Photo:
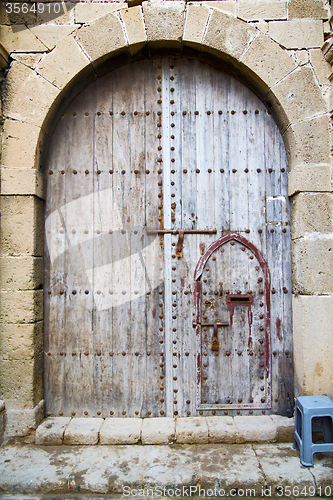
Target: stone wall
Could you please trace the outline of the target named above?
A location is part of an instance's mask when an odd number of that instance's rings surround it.
[[[24,11],[7,13],[5,3],[0,4],[0,65],[3,69],[2,93],[1,222],[1,277],[0,398],[6,402],[7,435],[26,435],[42,419],[43,318],[43,206],[45,196],[42,154],[57,114],[80,88],[80,83],[93,78],[105,62],[120,55],[125,62],[143,50],[153,51],[169,47],[180,52],[186,47],[228,63],[243,81],[253,88],[271,110],[284,138],[289,161],[289,194],[292,200],[293,282],[293,328],[296,394],[326,394],[333,398],[333,340],[331,328],[333,321],[333,208],[331,154],[332,138],[330,116],[332,105],[331,65],[325,59],[321,48],[330,34],[330,8],[327,0],[218,0],[202,2],[163,1],[155,0],[150,2],[53,2],[44,5],[59,5],[60,13]]]

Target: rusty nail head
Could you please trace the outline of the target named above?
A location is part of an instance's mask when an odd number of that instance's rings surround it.
[[[51,416],[51,413],[49,412],[47,412],[47,416]]]
[[[72,356],[75,356],[76,354],[76,352],[74,350],[72,353]]]
[[[63,356],[64,354],[63,350],[62,352],[61,350],[60,355]]]
[[[97,415],[101,415],[101,411],[97,411]]]
[[[49,355],[47,356],[51,356],[51,352],[46,353]]]
[[[254,399],[253,401],[253,398],[250,398],[249,401],[251,403],[253,403]]]
[[[243,399],[242,401],[242,398],[238,398],[238,402],[241,403],[242,403]]]
[[[148,351],[147,354],[147,356],[150,356],[151,355],[151,351]]]
[[[72,413],[72,416],[75,416],[76,414],[76,412],[74,410]]]
[[[138,415],[139,413],[139,411],[135,411],[135,415]]]
[[[114,415],[114,412],[112,411],[110,411],[110,415]]]
[[[123,415],[126,415],[126,411],[124,409],[122,412]]]

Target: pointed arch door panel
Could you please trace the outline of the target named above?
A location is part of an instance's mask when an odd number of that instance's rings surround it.
[[[260,253],[248,240],[236,233],[231,233],[221,238],[211,245],[198,263],[195,282],[197,315],[196,320],[197,350],[198,409],[221,409],[229,411],[235,409],[262,410],[271,409],[271,346],[270,323],[270,274],[267,264]]]
[[[256,95],[233,77],[205,63],[196,60],[162,58],[134,62],[100,77],[74,99],[62,117],[52,138],[46,163],[47,193],[45,224],[44,379],[46,411],[52,415],[145,417],[182,416],[266,411],[292,415],[292,386],[291,281],[289,208],[287,193],[288,166],[282,138],[272,118]],[[271,272],[270,303],[270,339],[260,344],[261,311],[259,278],[264,276],[259,253]],[[203,360],[200,399],[197,393],[197,287],[200,283],[201,321],[227,323],[232,326],[208,326],[199,349],[209,357],[206,368]],[[208,257],[207,266],[215,273],[203,270],[200,279],[194,278],[197,263],[220,238],[228,238]],[[265,288],[263,298],[266,312],[269,293]],[[219,355],[210,346],[214,335]],[[221,353],[228,350],[232,353],[224,359]],[[259,367],[262,356],[266,367]],[[229,395],[232,402],[224,406]]]

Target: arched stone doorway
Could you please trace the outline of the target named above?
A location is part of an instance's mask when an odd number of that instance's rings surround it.
[[[52,138],[47,164],[45,321],[45,390],[46,411],[52,415],[179,416],[202,414],[271,413],[292,414],[292,377],[290,212],[287,190],[288,165],[282,137],[272,117],[255,94],[233,77],[212,66],[194,59],[165,58],[138,61],[112,71],[97,80],[76,97],[64,113]],[[218,238],[237,233],[235,253],[226,252],[214,273],[212,286],[203,287],[203,303],[210,301],[212,319],[202,309],[201,317],[197,316],[195,297],[197,278],[193,276],[198,260]],[[234,303],[234,345],[231,350],[219,340],[213,348],[210,336],[222,338],[224,333],[215,331],[225,319],[215,299],[224,296],[223,302],[245,296],[249,304]],[[210,365],[212,372],[204,385],[212,400],[207,407],[197,400],[198,381],[196,332],[200,324],[201,331],[213,330],[203,336],[201,377],[208,377],[203,368]],[[238,242],[244,238],[262,254],[271,275],[271,282],[263,292],[254,254]],[[253,339],[251,344],[242,310],[247,310]],[[226,378],[232,379],[226,395],[220,390]],[[267,304],[261,312],[261,302]],[[213,254],[212,262],[219,262]]]

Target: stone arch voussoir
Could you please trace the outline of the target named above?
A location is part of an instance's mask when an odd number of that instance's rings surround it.
[[[110,13],[78,29],[60,41],[54,49],[43,57],[35,69],[29,69],[24,76],[23,84],[14,94],[5,107],[5,117],[31,124],[40,130],[33,157],[28,160],[30,167],[37,167],[42,134],[49,131],[56,111],[73,97],[73,88],[79,89],[80,83],[96,76],[104,62],[115,57],[126,62],[139,51],[146,48],[150,52],[167,48],[181,51],[183,47],[194,48],[198,53],[222,60],[269,105],[284,137],[291,167],[307,164],[329,164],[328,119],[325,113],[326,106],[310,66],[298,68],[292,57],[275,42],[254,27],[217,9],[193,5],[187,5],[183,2],[166,1],[159,3],[143,2],[143,6],[137,6]],[[323,136],[327,137],[327,144],[323,145]],[[304,141],[305,131],[311,131]],[[33,150],[30,143],[30,155]]]

